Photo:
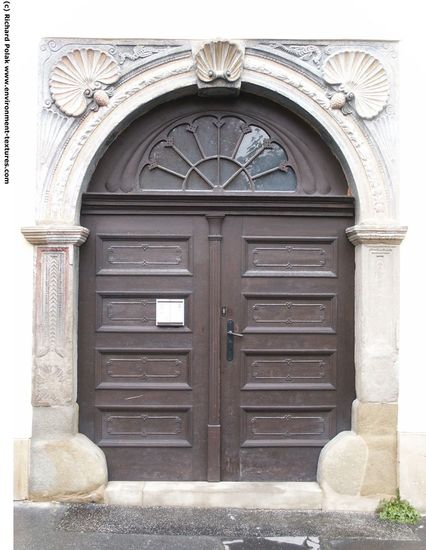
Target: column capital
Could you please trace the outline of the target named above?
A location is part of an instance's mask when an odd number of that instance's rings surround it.
[[[407,231],[407,226],[375,226],[371,225],[367,226],[361,225],[356,225],[346,229],[347,236],[349,240],[353,245],[366,244],[378,244],[399,245],[404,238]]]
[[[20,229],[27,241],[34,245],[58,245],[56,246],[72,245],[79,246],[85,242],[90,232],[88,228],[76,225],[35,225],[37,226],[24,227]]]

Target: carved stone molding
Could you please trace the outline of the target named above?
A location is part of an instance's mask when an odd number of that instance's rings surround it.
[[[35,252],[33,402],[43,413],[75,408],[77,367],[76,338],[78,267],[78,248],[87,238],[88,230],[79,225],[80,198],[85,189],[92,168],[113,136],[129,122],[153,104],[197,90],[201,93],[238,93],[241,84],[247,92],[272,98],[305,117],[323,134],[341,161],[356,200],[357,225],[348,229],[348,237],[356,246],[356,300],[355,309],[357,398],[364,402],[390,403],[396,401],[398,392],[397,351],[399,246],[407,229],[398,225],[395,185],[391,185],[389,173],[398,173],[393,165],[383,170],[388,145],[397,133],[397,113],[389,117],[395,103],[397,68],[394,54],[385,52],[383,44],[378,42],[311,41],[307,43],[284,40],[161,41],[58,39],[42,45],[40,108],[41,125],[37,216],[40,226],[22,228],[25,238],[36,247]],[[54,495],[58,485],[56,471],[46,473],[45,464],[51,462],[52,447],[46,444],[32,468],[32,480],[39,478],[47,489],[43,498]],[[87,471],[87,457],[101,451],[87,440],[87,450],[72,449],[76,470]],[[85,478],[77,491],[71,482],[75,474],[67,468],[64,478],[68,496],[91,490],[91,481]],[[45,445],[49,435],[36,414],[40,445]],[[104,462],[98,459],[94,467],[102,484],[106,475]],[[92,69],[93,79],[82,65],[83,56]],[[373,92],[367,77],[368,70],[376,86]],[[357,59],[362,72],[354,74]]]
[[[363,217],[371,222],[377,217],[392,218],[390,191],[386,184],[374,153],[364,131],[354,117],[345,116],[338,110],[332,109],[325,90],[305,75],[277,63],[265,60],[259,60],[253,56],[247,55],[245,62],[245,80],[252,81],[250,73],[255,73],[256,81],[268,78],[270,90],[277,91],[281,88],[280,93],[292,99],[296,96],[296,101],[319,122],[326,124],[330,130],[336,123],[356,152],[356,163],[361,163],[362,170],[356,169],[352,177],[349,173],[349,182],[354,177],[354,194],[360,202],[358,213],[363,212]],[[335,134],[337,146],[344,155],[346,162],[352,157],[352,153],[340,136]],[[307,105],[302,99],[301,94],[314,101]],[[277,86],[277,81],[284,83],[285,87]],[[368,201],[362,205],[363,197]],[[371,212],[367,213],[371,208]]]
[[[167,85],[175,76],[182,75],[182,84],[191,85],[189,74],[193,72],[193,83],[197,85],[200,95],[209,94],[237,93],[241,84],[250,85],[245,75],[255,59],[260,60],[255,70],[265,80],[272,76],[311,98],[334,117],[354,146],[361,161],[371,189],[375,213],[391,219],[394,214],[388,210],[387,204],[390,200],[383,187],[382,178],[395,179],[395,165],[389,166],[390,161],[385,153],[382,165],[373,158],[372,151],[382,145],[379,132],[386,133],[386,144],[394,141],[395,128],[382,122],[384,115],[365,121],[368,125],[361,127],[357,116],[341,116],[350,111],[354,113],[354,98],[348,101],[347,93],[338,90],[339,84],[333,85],[334,93],[328,95],[320,73],[323,60],[329,61],[342,54],[361,52],[382,65],[381,59],[386,60],[386,73],[390,85],[395,74],[395,51],[385,50],[381,43],[360,43],[358,49],[349,50],[343,41],[312,41],[308,43],[287,41],[257,40],[219,40],[207,42],[197,41],[137,41],[101,41],[80,39],[67,44],[63,38],[47,41],[42,47],[50,54],[43,62],[43,71],[48,77],[43,86],[42,102],[44,103],[49,89],[50,75],[61,60],[77,51],[97,51],[112,59],[122,73],[119,83],[103,90],[109,98],[98,97],[99,102],[109,104],[95,113],[88,110],[99,105],[90,96],[83,117],[66,117],[71,124],[55,115],[60,115],[55,106],[43,111],[42,119],[45,145],[39,167],[40,192],[55,199],[48,198],[39,204],[37,218],[41,222],[59,219],[59,215],[46,216],[44,210],[50,210],[55,202],[58,210],[65,210],[67,201],[55,197],[68,185],[67,181],[85,143],[107,118],[117,115],[121,106],[144,89],[156,83],[161,89],[160,94],[167,92]],[[244,55],[244,68],[238,80],[231,82],[222,77],[208,82],[204,82],[197,77],[197,64],[194,59],[208,45],[219,44],[234,44]],[[78,145],[70,157],[67,153],[70,144],[78,134]],[[49,145],[56,134],[62,145],[56,149]],[[272,59],[274,67],[272,75],[266,68]],[[188,70],[184,65],[192,58],[192,67]],[[215,72],[216,76],[223,72],[223,68]],[[289,70],[297,64],[297,70]],[[377,175],[376,167],[382,173]],[[73,219],[67,218],[71,224]]]
[[[35,262],[36,268],[34,314],[34,354],[32,402],[34,406],[46,406],[72,404],[74,391],[73,340],[74,322],[73,301],[75,250],[88,238],[89,230],[80,226],[55,226],[22,227],[22,233],[31,244],[35,245]]]
[[[65,337],[63,312],[65,299],[65,262],[68,249],[60,248],[53,249],[49,248],[40,250],[41,276],[42,282],[40,312],[40,335],[37,345],[37,350],[36,354],[38,358],[45,357],[48,353],[52,352],[61,357],[64,356]]]
[[[378,115],[387,103],[389,95],[389,79],[383,66],[377,58],[366,52],[359,50],[348,50],[331,55],[325,62],[323,68],[323,77],[326,82],[332,85],[338,85],[338,90],[331,95],[331,107],[335,109],[344,109],[347,102],[353,103],[355,111],[361,118],[370,119]],[[349,114],[350,110],[346,109],[345,114]]]
[[[198,81],[198,87],[204,94],[208,94],[210,89],[214,89],[216,94],[220,93],[220,90],[237,93],[240,89],[243,66],[244,53],[241,47],[237,44],[229,41],[217,40],[206,43],[194,56],[196,74]]]
[[[226,41],[213,41],[204,45],[195,56],[197,77],[204,82],[211,82],[220,78],[229,82],[233,82],[239,79],[241,75],[243,64],[243,52],[236,44]]]
[[[320,63],[322,55],[322,50],[319,46],[311,44],[305,44],[301,45],[295,44],[287,44],[283,42],[277,41],[273,41],[269,42],[262,42],[262,44],[276,50],[281,51],[289,55],[306,62],[310,62],[314,64],[314,66],[318,66]]]
[[[263,75],[266,77],[271,77],[281,81],[296,89],[308,97],[314,100],[319,106],[325,110],[329,110],[330,106],[330,101],[327,96],[325,90],[310,80],[305,75],[294,71],[285,66],[281,66],[276,63],[273,64],[275,71],[272,71],[269,67],[272,63],[267,63],[261,60],[257,60],[257,62],[253,62],[255,58],[249,58],[245,63],[245,68]]]
[[[57,226],[55,225],[49,226],[39,225],[41,226],[23,227],[21,230],[27,241],[34,245],[72,245],[79,246],[85,242],[89,234],[89,229],[79,226]]]
[[[384,166],[390,179],[398,184],[398,120],[394,108],[389,104],[380,115],[374,119],[367,122],[369,132],[383,160]]]
[[[127,52],[119,53],[119,62],[121,66],[126,60],[133,61],[146,58],[158,53],[160,51],[157,47],[147,46],[142,45],[140,46],[134,46],[132,52]]]
[[[354,226],[347,228],[346,232],[349,240],[353,245],[364,244],[380,244],[399,245],[403,240],[407,231],[407,226],[401,226],[379,227],[371,226]]]
[[[41,116],[40,127],[40,145],[39,149],[41,165],[45,165],[49,159],[53,151],[57,149],[65,133],[73,120],[50,109],[43,108]]]
[[[298,102],[322,124],[329,129],[339,148],[344,147],[343,154],[357,180],[356,184],[357,190],[354,194],[362,204],[362,209],[357,210],[366,219],[373,219],[377,215],[389,219],[393,217],[389,194],[377,161],[364,132],[353,117],[345,117],[338,111],[330,109],[330,103],[323,88],[305,76],[274,62],[247,55],[245,62],[245,75],[244,80],[252,84],[268,82],[268,88],[276,93],[287,94],[291,100]],[[136,76],[118,88],[107,109],[86,118],[75,131],[61,157],[61,169],[54,171],[46,201],[40,203],[38,217],[40,221],[53,219],[72,221],[77,214],[74,205],[78,204],[80,188],[75,181],[84,175],[86,171],[76,160],[81,155],[88,155],[91,159],[93,154],[87,147],[90,142],[90,149],[99,150],[99,139],[104,140],[100,136],[113,130],[112,121],[128,115],[130,106],[142,101],[141,96],[151,97],[150,85],[161,83],[161,90],[164,94],[175,87],[191,85],[195,81],[188,58],[173,62],[167,71],[158,69],[152,70],[143,78]],[[305,102],[301,96],[305,96],[313,101]],[[336,123],[340,126],[340,131],[335,129]],[[109,116],[114,108],[114,117]],[[96,131],[97,139],[92,139]],[[346,143],[349,139],[351,146]]]
[[[49,406],[70,403],[72,399],[73,388],[72,377],[72,371],[67,355],[67,291],[69,276],[69,247],[47,247],[39,246],[36,250],[36,281],[35,326],[33,386],[33,404],[37,406]]]
[[[35,246],[35,267],[34,332],[34,352],[32,401],[34,406],[72,405],[74,399],[75,363],[74,342],[75,328],[74,302],[75,294],[75,272],[78,248],[87,238],[89,230],[80,226],[36,226],[23,228],[22,232],[28,241]]]
[[[66,114],[75,117],[79,116],[85,112],[90,102],[93,102],[94,108],[108,105],[109,97],[102,85],[111,85],[120,78],[120,70],[118,64],[112,56],[100,50],[89,48],[87,49],[77,49],[63,56],[51,71],[49,84],[52,97],[59,109]]]

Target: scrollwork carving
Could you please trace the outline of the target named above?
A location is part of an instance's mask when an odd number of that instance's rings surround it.
[[[315,65],[319,66],[321,59],[322,55],[322,51],[318,46],[310,45],[296,45],[286,44],[279,42],[269,42],[262,44],[277,50],[280,50],[301,60],[311,62]]]
[[[119,54],[119,61],[120,65],[124,63],[127,59],[128,60],[134,61],[138,59],[142,59],[158,53],[159,49],[154,47],[141,45],[143,46],[135,46],[132,53],[128,52],[124,52]]]

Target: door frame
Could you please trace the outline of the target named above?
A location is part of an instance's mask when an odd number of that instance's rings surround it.
[[[353,221],[354,209],[354,201],[352,197],[340,196],[329,197],[289,196],[278,202],[275,197],[256,194],[238,196],[225,194],[212,196],[188,195],[183,194],[165,197],[157,194],[130,195],[120,194],[106,194],[98,192],[91,192],[83,195],[81,213],[88,216],[112,217],[119,216],[156,216],[199,217],[206,220],[207,249],[205,255],[205,261],[209,268],[209,283],[206,295],[209,306],[208,311],[208,341],[209,345],[207,407],[208,414],[207,431],[207,481],[221,482],[223,424],[220,380],[226,367],[223,362],[225,341],[224,318],[218,314],[223,304],[223,267],[224,225],[228,217],[255,217],[301,218],[323,219],[338,218],[347,220],[347,227]],[[350,325],[353,336],[353,319]],[[87,377],[82,385],[87,384]],[[97,235],[104,235],[103,231]]]
[[[40,147],[47,154],[39,160],[39,194],[36,225],[22,230],[27,240],[35,246],[33,396],[33,432],[31,452],[30,498],[37,500],[102,500],[107,480],[107,469],[103,452],[77,430],[78,408],[76,402],[77,351],[78,247],[87,239],[88,231],[79,225],[81,197],[87,186],[94,167],[115,134],[155,105],[186,94],[205,93],[209,86],[217,87],[217,81],[207,85],[198,69],[196,53],[201,44],[189,41],[163,50],[152,63],[127,66],[109,94],[113,94],[106,107],[105,98],[91,104],[83,115],[61,112],[52,95],[48,105],[45,101],[50,79],[63,55],[76,50],[76,43],[64,38],[42,48],[41,122]],[[324,138],[340,161],[356,203],[356,225],[346,231],[355,248],[355,339],[356,399],[353,406],[352,430],[338,434],[322,451],[318,469],[318,480],[325,497],[353,498],[352,509],[360,509],[359,497],[395,493],[397,482],[397,435],[399,286],[399,246],[407,230],[398,223],[398,205],[392,177],[393,166],[384,145],[380,149],[379,131],[355,112],[344,114],[328,96],[330,90],[314,64],[305,63],[257,41],[235,41],[243,56],[243,68],[236,83],[224,82],[222,93],[237,92],[238,85],[248,92],[269,98],[296,112],[311,123]],[[392,99],[396,96],[396,83],[389,65],[392,56],[379,55],[376,48],[363,44],[362,49],[375,55],[387,70]],[[77,48],[105,51],[105,44],[99,40],[82,40]],[[337,43],[332,52],[344,55],[354,51],[355,44]],[[128,44],[116,40],[114,48],[128,48]],[[323,70],[329,59],[324,50]],[[386,111],[378,117],[386,124]],[[390,131],[396,133],[396,127],[389,125]],[[320,51],[320,43],[312,47]]]

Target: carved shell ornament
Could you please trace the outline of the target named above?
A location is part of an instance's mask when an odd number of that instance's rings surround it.
[[[91,49],[77,49],[63,56],[52,71],[49,83],[51,94],[59,109],[68,115],[76,117],[84,112],[90,102],[94,101],[97,108],[108,104],[109,97],[106,91],[102,89],[102,85],[109,85],[117,81],[120,76],[120,69],[113,57],[103,51]]]
[[[213,41],[204,45],[202,49],[195,55],[196,68],[197,76],[201,81],[209,83],[217,79],[221,78],[229,82],[235,82],[240,78],[243,66],[243,52],[236,44],[226,41]]]
[[[334,109],[342,109],[348,101],[352,101],[354,109],[361,118],[370,119],[378,115],[387,103],[389,95],[389,79],[383,66],[378,59],[367,52],[357,51],[346,51],[331,55],[324,64],[323,71],[324,80],[328,83],[334,85],[339,85],[338,91],[331,95],[330,106]]]

